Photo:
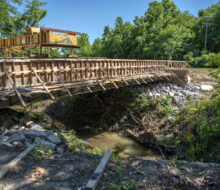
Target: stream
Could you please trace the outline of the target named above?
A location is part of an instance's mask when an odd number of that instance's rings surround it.
[[[84,137],[92,146],[98,148],[103,151],[105,151],[108,149],[109,149],[114,153],[122,157],[125,157],[130,155],[137,156],[146,157],[146,156],[150,157],[154,157],[155,159],[159,159],[162,157],[157,152],[149,148],[147,148],[133,140],[132,138],[121,136],[119,134],[110,132],[104,132],[97,135],[88,137]]]

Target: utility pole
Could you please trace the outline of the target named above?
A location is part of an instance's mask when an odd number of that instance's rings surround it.
[[[205,19],[206,17],[206,22],[202,24],[205,24],[206,26],[205,38],[204,47],[206,50],[207,46],[207,41],[208,31],[209,19],[213,16],[204,16]]]

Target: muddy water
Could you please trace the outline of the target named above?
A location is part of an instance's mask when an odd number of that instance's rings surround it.
[[[111,150],[118,155],[122,157],[125,157],[130,155],[137,156],[150,156],[156,158],[160,158],[160,155],[154,151],[139,144],[134,141],[133,139],[121,136],[116,133],[107,132],[103,132],[103,133],[87,138],[86,138],[93,147],[96,147],[104,151],[107,149],[109,149]]]

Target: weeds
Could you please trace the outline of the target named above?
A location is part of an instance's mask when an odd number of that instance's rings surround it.
[[[44,147],[40,147],[39,151],[38,149],[35,149],[29,152],[31,153],[29,153],[34,159],[34,161],[39,161],[45,156],[49,156],[54,154],[54,151],[52,149]]]
[[[138,187],[135,181],[133,180],[129,181],[127,180],[125,181],[120,184],[114,184],[109,186],[108,189],[109,190],[136,190]]]
[[[211,99],[206,99],[199,103],[191,104],[186,105],[183,109],[181,113],[174,118],[173,126],[179,126],[179,131],[176,137],[179,141],[179,145],[183,146],[186,154],[187,159],[193,161],[211,161],[211,160],[215,161],[220,162],[220,158],[216,156],[218,156],[218,152],[220,145],[220,127],[219,129],[220,123],[220,93],[215,93]]]

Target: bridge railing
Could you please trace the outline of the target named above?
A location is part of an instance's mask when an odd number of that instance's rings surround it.
[[[0,90],[6,90],[11,88],[13,84],[17,87],[33,87],[42,86],[42,82],[46,85],[51,85],[60,83],[60,77],[64,83],[71,83],[84,81],[92,81],[98,79],[118,78],[122,76],[124,77],[133,76],[140,74],[144,74],[159,73],[164,72],[168,69],[182,69],[187,67],[187,62],[183,61],[176,61],[154,60],[137,60],[115,59],[0,59]]]

